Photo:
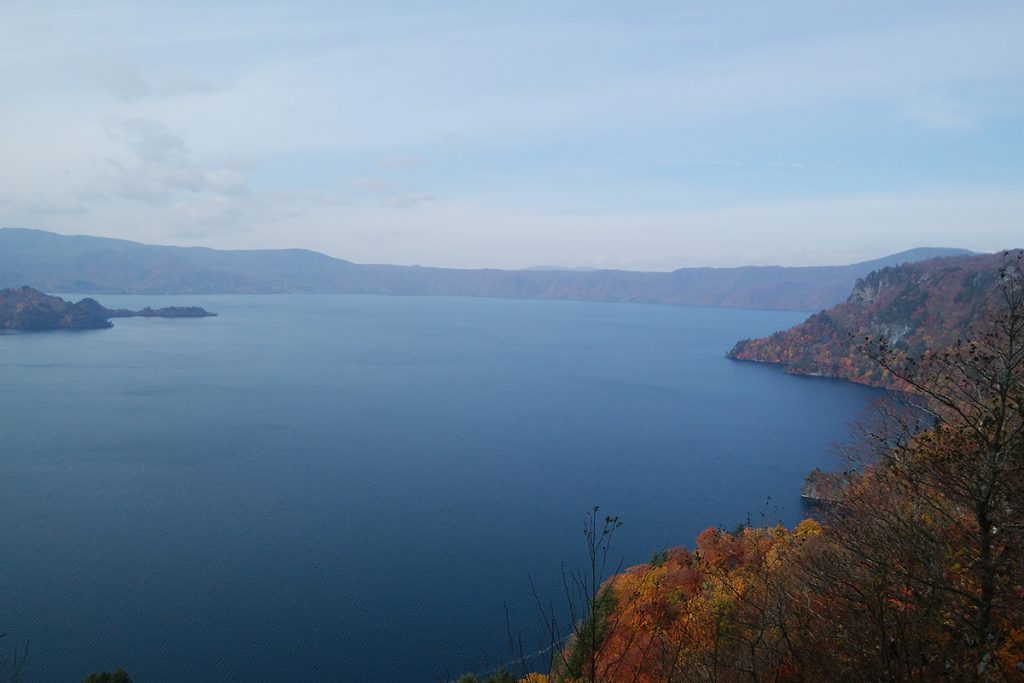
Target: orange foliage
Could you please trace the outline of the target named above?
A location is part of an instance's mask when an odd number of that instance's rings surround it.
[[[781,527],[746,529],[736,535],[711,527],[698,536],[694,553],[680,547],[667,552],[664,562],[633,567],[608,582],[616,596],[616,612],[609,621],[608,635],[601,647],[601,663],[596,680],[648,683],[709,678],[721,681],[749,679],[748,668],[762,664],[747,660],[769,658],[767,651],[741,652],[735,645],[752,640],[755,630],[767,645],[780,638],[767,619],[757,616],[774,597],[765,581],[784,568],[788,555],[820,534],[820,525],[808,519],[791,532]],[[788,662],[772,661],[771,666],[782,672],[794,668]]]

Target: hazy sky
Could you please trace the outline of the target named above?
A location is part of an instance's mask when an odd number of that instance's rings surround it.
[[[0,224],[118,237],[148,242],[233,248],[306,247],[355,261],[454,266],[521,267],[542,264],[658,269],[697,265],[845,263],[924,244],[993,250],[1024,244],[1024,2],[690,1],[338,2],[31,2],[0,1]]]

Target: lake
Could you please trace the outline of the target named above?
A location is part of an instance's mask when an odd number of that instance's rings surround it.
[[[703,528],[747,521],[795,523],[801,518],[800,485],[811,467],[833,465],[832,444],[848,440],[848,423],[858,418],[878,392],[852,384],[784,375],[775,367],[729,361],[723,355],[739,338],[761,336],[804,320],[801,313],[575,302],[327,295],[323,296],[96,296],[108,308],[199,304],[221,315],[206,320],[117,319],[113,330],[0,335],[0,630],[5,654],[29,641],[24,681],[78,681],[91,671],[125,667],[138,683],[169,681],[440,681],[507,661],[504,604],[527,645],[536,643],[529,577],[552,599],[559,598],[561,565],[583,562],[582,517],[594,505],[623,519],[612,552],[627,565],[645,562],[654,550],[690,543]]]

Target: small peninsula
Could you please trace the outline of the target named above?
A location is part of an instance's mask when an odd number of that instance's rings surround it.
[[[1024,251],[1016,249],[992,254],[945,257],[880,269],[859,280],[846,302],[816,313],[799,325],[764,338],[740,340],[726,356],[735,359],[784,365],[788,373],[836,378],[888,389],[906,389],[903,385],[864,353],[861,347],[871,341],[884,340],[890,349],[902,357],[919,357],[926,352],[943,352],[981,327],[1003,304],[998,284],[1011,282],[1016,271],[1010,267],[1024,259]]]
[[[177,306],[155,309],[147,307],[139,311],[124,309],[108,309],[92,298],[85,298],[76,303],[53,296],[27,286],[21,288],[0,290],[0,329],[8,330],[27,331],[67,329],[103,329],[113,327],[110,318],[138,317],[194,318],[217,316],[200,307],[192,306],[185,307]]]

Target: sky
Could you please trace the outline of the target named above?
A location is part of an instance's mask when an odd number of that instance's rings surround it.
[[[434,2],[68,2],[0,0],[0,224],[157,243],[239,249],[301,247],[357,262],[513,268],[543,265],[659,270],[690,266],[847,264],[918,246],[950,246],[985,251],[1024,246],[1024,2],[761,0]]]

